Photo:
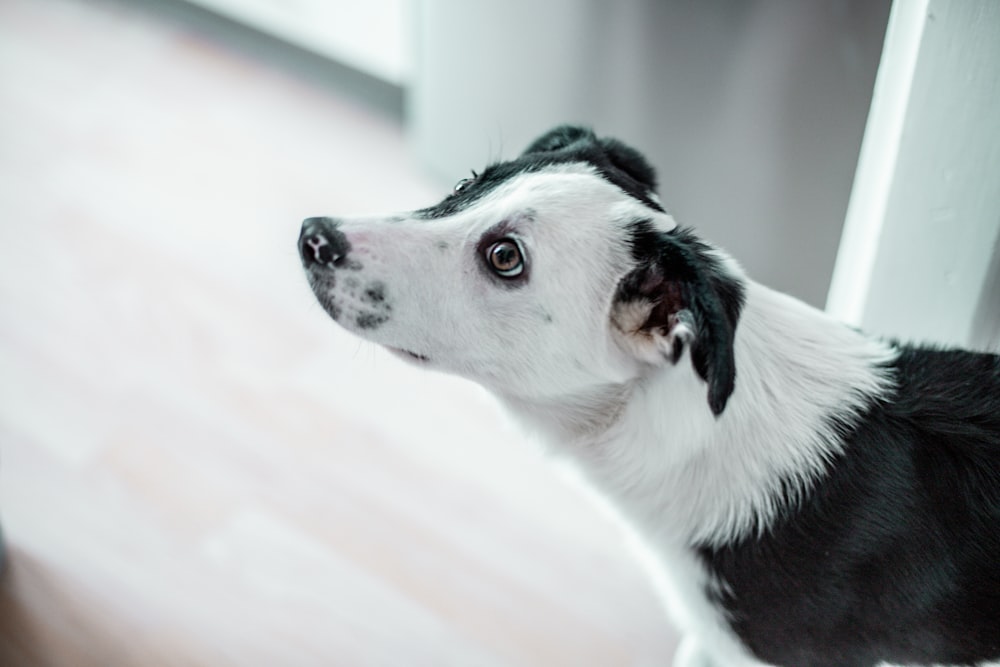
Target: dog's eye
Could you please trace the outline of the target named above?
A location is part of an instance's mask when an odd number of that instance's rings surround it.
[[[523,255],[520,247],[516,241],[509,238],[505,238],[498,241],[489,246],[486,253],[486,258],[492,270],[499,275],[506,278],[512,278],[521,274],[524,269]]]
[[[457,194],[464,190],[478,179],[478,174],[474,171],[472,171],[472,175],[473,176],[461,179],[455,186],[453,190],[453,194]]]

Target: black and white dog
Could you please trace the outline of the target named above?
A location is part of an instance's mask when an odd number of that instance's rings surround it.
[[[675,223],[657,200],[655,172],[634,148],[567,125],[538,138],[520,157],[474,173],[437,205],[408,214],[360,220],[309,218],[303,224],[298,248],[313,291],[325,309],[341,326],[422,366],[461,375],[482,384],[556,452],[570,459],[631,530],[674,619],[686,635],[674,664],[693,666],[867,667],[879,664],[981,665],[1000,660],[1000,356],[899,345],[867,337],[810,306],[751,281],[728,255]]]

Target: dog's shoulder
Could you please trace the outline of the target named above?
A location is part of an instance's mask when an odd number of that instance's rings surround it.
[[[841,655],[843,665],[885,659],[903,664],[933,661],[945,654],[959,657],[970,663],[1000,655],[1000,573],[995,556],[1000,550],[1000,357],[989,354],[900,345],[897,357],[888,363],[895,389],[872,403],[858,421],[838,427],[844,446],[806,496],[782,513],[764,534],[701,551],[709,570],[729,586],[719,602],[735,620],[734,629],[757,654],[780,664],[825,664],[819,656]],[[891,654],[882,654],[878,646],[894,647]]]
[[[937,435],[939,444],[964,448],[967,454],[978,454],[1000,458],[1000,355],[956,349],[915,346],[901,346],[899,355],[895,361],[895,372],[898,390],[894,400],[888,405],[894,418],[912,423],[920,432]]]

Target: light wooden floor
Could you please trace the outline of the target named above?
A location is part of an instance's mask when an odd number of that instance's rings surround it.
[[[419,176],[397,124],[349,98],[141,6],[104,0],[0,0],[0,512],[12,559],[0,586],[0,666],[313,665],[476,665],[601,666],[666,664],[676,641],[614,528],[557,478],[541,456],[506,425],[491,402],[471,384],[411,369],[339,332],[312,301],[294,251],[299,222],[306,215],[386,212],[429,204],[440,194]]]

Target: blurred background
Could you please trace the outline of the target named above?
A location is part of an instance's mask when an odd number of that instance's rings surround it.
[[[677,640],[616,528],[510,426],[484,391],[460,380],[415,370],[342,333],[314,303],[294,249],[305,216],[375,214],[432,205],[471,169],[515,153],[557,122],[584,123],[639,147],[660,170],[662,199],[678,219],[734,253],[753,277],[878,333],[986,347],[1000,341],[1000,190],[997,120],[998,6],[990,2],[823,0],[808,2],[528,0],[0,0],[0,521],[7,546],[6,570],[0,583],[0,665],[668,665]]]

